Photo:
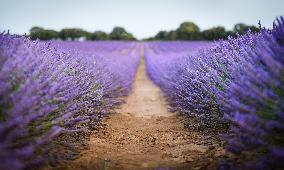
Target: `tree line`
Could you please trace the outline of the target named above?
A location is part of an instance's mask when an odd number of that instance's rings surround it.
[[[258,32],[259,28],[253,25],[248,25],[241,23],[236,24],[232,30],[227,30],[221,26],[214,27],[201,31],[199,27],[195,23],[191,22],[183,22],[176,30],[166,31],[161,31],[157,33],[154,37],[147,38],[142,40],[149,40],[147,41],[156,40],[164,40],[168,41],[175,40],[210,40],[227,39],[228,36],[233,36],[233,38],[237,34],[243,35],[245,33],[249,30],[253,32]],[[108,33],[101,31],[89,32],[82,29],[76,28],[65,28],[59,31],[52,30],[48,29],[45,29],[41,27],[33,27],[30,31],[29,35],[31,39],[50,40],[56,39],[67,40],[76,40],[80,39],[87,40],[137,40],[132,34],[128,32],[122,27],[114,27],[112,31]]]
[[[225,39],[229,36],[235,37],[237,34],[241,35],[245,34],[249,29],[253,32],[257,32],[261,29],[258,29],[260,28],[253,25],[248,25],[241,23],[236,24],[233,29],[234,30],[227,30],[223,27],[221,26],[213,27],[209,29],[202,31],[200,29],[195,23],[191,22],[183,22],[176,30],[166,31],[160,31],[155,36],[144,40],[214,40]]]
[[[52,30],[48,29],[45,29],[41,27],[33,27],[30,31],[29,37],[33,40],[37,39],[44,40],[52,40],[56,39],[67,40],[72,40],[72,41],[80,39],[87,40],[136,40],[136,39],[132,34],[127,32],[124,28],[120,27],[114,27],[111,33],[108,34],[108,33],[101,31],[89,32],[79,28],[65,28],[59,31]]]

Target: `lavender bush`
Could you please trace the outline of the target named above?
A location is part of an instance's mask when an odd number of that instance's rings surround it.
[[[264,28],[260,34],[262,41],[257,41],[252,49],[246,49],[243,53],[244,59],[238,63],[233,63],[232,68],[232,79],[226,90],[226,95],[227,101],[219,102],[223,104],[226,118],[232,122],[231,129],[233,133],[224,136],[228,143],[227,149],[246,158],[248,161],[244,163],[243,168],[250,169],[283,169],[284,165],[283,161],[284,159],[284,57],[284,18],[280,17],[274,24],[273,30],[269,31]]]
[[[215,105],[216,101],[212,100],[214,93],[208,88],[210,78],[208,77],[206,65],[202,61],[202,56],[198,51],[212,46],[213,44],[209,42],[166,42],[162,43],[150,43],[145,51],[145,55],[148,74],[155,83],[160,86],[167,96],[172,110],[181,112],[190,116],[199,117],[199,121],[204,121],[206,125],[213,125],[207,113],[210,113],[214,109],[218,111]],[[216,116],[216,114],[211,114],[212,116]]]
[[[240,165],[235,164],[232,168],[237,167],[241,169],[280,169],[284,167],[283,163],[284,157],[284,128],[283,124],[284,98],[284,86],[283,79],[284,71],[283,67],[284,45],[284,20],[281,16],[274,25],[273,30],[262,29],[260,33],[255,34],[250,32],[245,35],[234,38],[229,37],[227,41],[219,41],[211,44],[209,48],[203,48],[198,51],[192,50],[191,46],[187,43],[164,45],[158,43],[154,45],[150,43],[145,55],[148,68],[148,73],[155,83],[160,86],[168,97],[173,109],[197,118],[209,128],[219,128],[220,123],[230,123],[231,127],[229,132],[222,137],[227,141],[227,149],[232,152],[240,156]],[[188,46],[178,50],[176,46]]]
[[[59,136],[80,132],[88,132],[94,128],[100,119],[118,104],[122,102],[120,97],[128,93],[139,61],[139,44],[131,43],[107,45],[109,49],[100,48],[96,48],[97,44],[88,43],[70,44],[71,49],[75,46],[79,48],[73,50],[69,50],[64,46],[70,46],[61,42],[47,42],[31,41],[26,38],[2,33],[0,36],[0,158],[1,160],[0,169],[28,169],[36,165],[43,160],[50,159],[45,157],[49,145],[56,139],[65,140]],[[116,64],[109,64],[108,56],[115,59]],[[112,53],[108,55],[104,55],[110,49]],[[95,50],[85,51],[84,47]],[[97,53],[103,55],[96,57]],[[123,49],[129,50],[123,53]]]

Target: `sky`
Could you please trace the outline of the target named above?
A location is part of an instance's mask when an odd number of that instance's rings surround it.
[[[58,31],[63,28],[81,28],[91,32],[99,30],[110,32],[114,26],[122,26],[129,32],[139,39],[146,38],[154,35],[161,30],[172,30],[177,28],[183,21],[192,21],[198,25],[201,30],[207,29],[214,26],[223,26],[227,29],[232,29],[235,24],[240,22],[257,25],[259,19],[262,25],[266,27],[271,28],[274,19],[278,16],[284,15],[284,0],[0,0],[0,30],[10,30],[11,33],[23,34],[28,33],[31,27],[36,26],[40,26],[49,29],[53,29]]]

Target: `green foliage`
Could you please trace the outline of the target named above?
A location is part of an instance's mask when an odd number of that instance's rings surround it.
[[[177,35],[176,31],[171,30],[173,31],[168,32],[167,37],[168,40],[176,40],[177,39]]]
[[[102,31],[95,31],[94,33],[90,33],[87,37],[87,40],[108,40],[109,39],[109,35],[106,33]]]
[[[42,40],[51,40],[55,39],[68,40],[73,40],[71,41],[77,40],[81,38],[88,40],[136,40],[136,39],[132,34],[127,32],[124,28],[120,27],[115,27],[112,32],[108,34],[102,31],[96,31],[92,33],[78,28],[65,28],[58,32],[53,30],[48,30],[41,27],[33,27],[30,31],[29,37],[33,40],[39,39]]]
[[[241,35],[245,34],[248,30],[251,30],[253,32],[258,32],[259,30],[259,28],[255,26],[251,25],[247,25],[242,23],[239,23],[235,25],[233,29],[234,32],[237,33]]]
[[[88,32],[81,29],[73,28],[64,28],[66,29],[62,29],[59,34],[59,35],[62,40],[66,40],[71,39],[73,41],[82,37],[87,37],[88,33]]]
[[[211,40],[226,39],[227,37],[227,33],[224,27],[218,26],[219,27],[214,27],[203,31],[202,34],[203,39],[207,40]]]
[[[160,31],[154,38],[154,39],[159,40],[176,40],[177,38],[176,31],[168,31],[170,32],[164,31]]]
[[[213,40],[226,39],[230,36],[235,37],[237,33],[241,35],[245,34],[249,29],[253,32],[258,32],[259,30],[260,29],[253,25],[237,24],[235,25],[233,31],[229,30],[227,31],[224,27],[220,26],[210,28],[201,32],[199,28],[195,23],[191,22],[183,22],[176,30],[168,31],[160,31],[153,37],[144,40],[197,40],[209,40],[209,41]]]
[[[194,23],[192,22],[185,22],[183,23],[182,23],[176,31],[177,37],[177,39],[182,40],[200,40],[201,38],[200,28]]]
[[[5,116],[4,113],[0,112],[0,122],[3,122],[5,120]]]
[[[235,37],[237,33],[241,35],[245,34],[249,29],[253,32],[258,32],[259,28],[255,26],[251,25],[247,25],[242,23],[239,23],[234,26],[233,30],[225,30],[225,28],[221,26],[210,28],[206,30],[200,31],[200,28],[195,23],[191,22],[183,22],[176,30],[166,31],[163,30],[158,32],[155,36],[143,40],[167,40],[165,41],[174,40],[213,40],[226,39],[230,36]],[[33,27],[30,31],[30,38],[33,40],[37,39],[44,40],[62,39],[63,40],[73,40],[71,41],[77,40],[81,38],[88,40],[137,40],[132,34],[127,32],[123,27],[114,27],[110,35],[102,31],[88,32],[84,30],[77,28],[65,28],[58,32],[57,31],[45,29],[41,27]]]
[[[31,136],[32,137],[36,137],[41,135],[47,132],[53,125],[54,127],[54,123],[52,123],[52,121],[59,117],[61,112],[64,112],[65,110],[65,106],[62,102],[61,104],[59,104],[58,108],[54,110],[46,115],[45,115],[41,118],[32,122],[28,125],[29,132]],[[62,126],[66,125],[64,123],[64,122],[61,121],[56,124]],[[58,101],[52,101],[49,103],[56,103],[60,101]]]
[[[0,102],[0,123],[6,120],[6,114],[5,114],[7,110],[11,109],[11,107],[12,107],[10,103],[5,102],[5,103]],[[3,97],[0,96],[0,101],[3,101]]]
[[[113,31],[111,32],[109,36],[111,40],[136,40],[134,36],[130,33],[127,32],[124,28],[120,27],[114,27]]]
[[[38,39],[43,40],[47,40],[58,39],[59,37],[59,33],[53,30],[46,30],[40,27],[33,27],[30,31],[30,38],[33,40]]]
[[[260,107],[256,112],[258,116],[262,117],[264,119],[268,119],[275,120],[279,117],[275,114],[274,115],[273,109],[274,111],[274,105],[275,105],[274,101],[270,100],[267,100],[264,106]]]
[[[155,37],[155,39],[160,40],[167,40],[168,34],[168,32],[166,31],[161,31],[157,33]]]
[[[235,37],[236,36],[234,31],[229,30],[227,31],[226,32],[226,37],[231,36],[231,37]]]

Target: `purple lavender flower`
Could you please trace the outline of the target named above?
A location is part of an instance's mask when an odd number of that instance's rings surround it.
[[[55,138],[61,140],[58,136],[63,133],[67,134],[74,133],[81,131],[87,132],[95,128],[97,122],[115,106],[121,102],[121,96],[127,95],[131,89],[131,84],[135,74],[140,58],[140,44],[136,43],[103,42],[97,43],[87,42],[81,43],[59,42],[49,42],[31,41],[26,38],[2,33],[0,36],[0,147],[0,158],[1,160],[0,169],[14,170],[32,167],[38,164],[42,161],[51,159],[44,154],[48,145],[52,146],[52,142]]]
[[[240,165],[240,168],[260,169],[283,169],[284,166],[281,160],[283,155],[284,133],[283,129],[284,119],[284,35],[284,19],[281,17],[275,21],[273,30],[262,29],[259,33],[253,33],[249,32],[245,35],[239,35],[235,38],[230,37],[225,41],[220,41],[203,46],[198,43],[182,42],[164,43],[156,42],[146,44],[145,54],[148,73],[153,81],[164,91],[173,110],[198,118],[200,121],[205,123],[206,127],[213,128],[220,123],[227,122],[231,124],[230,133],[221,135],[227,142],[227,149],[235,153],[240,154],[242,158],[246,158],[247,163]]]

